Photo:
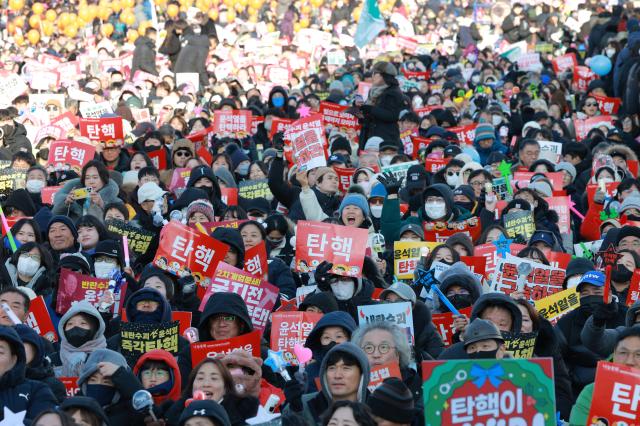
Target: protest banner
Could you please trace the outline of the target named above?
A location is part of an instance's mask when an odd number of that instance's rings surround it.
[[[640,269],[635,269],[632,276],[628,290],[627,298],[625,302],[626,306],[631,306],[640,299]]]
[[[311,221],[299,221],[297,225],[296,250],[295,264],[298,271],[303,272],[309,272],[313,270],[324,260],[333,263],[332,274],[354,277],[361,277],[362,269],[368,238],[368,231],[364,229]]]
[[[348,168],[334,167],[334,170],[338,176],[339,188],[339,192],[346,193],[351,185],[353,176],[356,170],[355,168]]]
[[[239,220],[235,219],[237,220],[232,220],[216,222],[201,222],[200,225],[206,230],[208,234],[211,234],[215,229],[219,227],[226,228],[232,228],[237,229],[243,223],[248,220]],[[195,225],[192,224],[191,227],[195,229]]]
[[[36,134],[35,139],[34,137],[34,142],[38,143],[45,138],[52,138],[55,140],[60,140],[66,135],[67,131],[59,125],[50,124],[41,127]]]
[[[277,287],[267,282],[244,271],[220,261],[217,266],[210,285],[206,288],[204,294],[199,294],[202,300],[199,309],[202,313],[211,294],[222,292],[239,294],[245,302],[254,327],[262,332],[266,326],[270,314],[272,309],[275,305],[279,295],[279,291]],[[201,293],[201,287],[197,289]]]
[[[423,379],[423,392],[426,426],[440,426],[462,424],[502,424],[537,425],[556,426],[553,368],[552,358],[527,359],[423,361],[422,365]]]
[[[260,243],[250,248],[246,249],[243,269],[253,275],[259,277],[267,276],[268,270],[268,259],[265,242],[261,241]]]
[[[485,243],[475,247],[474,252],[475,256],[481,256],[485,258],[486,262],[485,271],[485,275],[488,281],[491,281],[495,272],[498,259],[504,256],[504,254],[498,251],[496,244],[492,243]],[[506,246],[504,251],[517,255],[526,245],[510,243],[507,248]]]
[[[486,261],[484,257],[480,256],[460,256],[460,260],[469,268],[474,275],[479,276],[479,280],[482,281],[482,278],[486,278]]]
[[[425,234],[425,241],[445,242],[450,237],[458,233],[463,233],[469,236],[474,242],[479,237],[482,231],[480,220],[476,217],[472,217],[468,219],[456,222],[443,222],[439,221],[431,222],[424,222],[423,227]]]
[[[42,296],[39,296],[31,300],[28,313],[25,322],[33,330],[40,336],[53,343],[58,341],[58,337],[44,300]]]
[[[141,123],[146,122],[150,123],[152,122],[151,118],[151,114],[149,108],[130,108],[132,113],[132,115],[136,123]]]
[[[597,79],[597,75],[587,66],[578,65],[574,67],[573,76],[573,81],[572,88],[577,92],[581,92],[583,93],[587,91],[590,82]]]
[[[429,172],[434,174],[445,167],[449,162],[452,158],[437,158],[427,157],[425,161],[425,169]],[[414,143],[417,138],[412,138],[414,139]]]
[[[526,242],[532,236],[535,231],[535,221],[532,211],[520,211],[516,212],[509,212],[503,216],[504,226],[508,236],[510,238],[522,237]]]
[[[450,346],[453,342],[452,340],[454,332],[453,323],[454,319],[454,315],[450,312],[444,313],[432,313],[432,321],[437,331],[440,335],[445,346],[446,347]],[[471,316],[472,306],[459,310],[460,314],[465,315],[469,318]]]
[[[392,377],[402,379],[400,368],[398,362],[392,362],[384,364],[371,366],[370,377],[368,388],[369,392],[373,392],[382,384],[385,379]]]
[[[498,200],[510,201],[512,198],[512,196],[507,185],[506,177],[502,177],[500,178],[494,178],[492,182],[492,190],[496,196]]]
[[[272,139],[275,134],[281,132],[286,132],[291,126],[295,121],[292,119],[282,118],[276,117],[272,117],[272,121],[271,128],[269,132],[269,138]]]
[[[538,141],[540,149],[539,159],[545,159],[550,161],[555,164],[560,162],[562,154],[562,144],[558,142],[546,141]]]
[[[390,173],[394,175],[397,179],[401,179],[406,180],[407,172],[410,167],[419,163],[415,160],[409,162],[399,163],[387,166],[383,166],[381,170],[382,173]]]
[[[175,74],[176,82],[176,87],[179,87],[183,85],[187,85],[192,87],[196,92],[199,88],[200,84],[199,74],[196,72],[180,72]]]
[[[502,334],[506,351],[514,358],[520,359],[529,359],[533,357],[536,340],[538,331],[527,333],[520,333],[502,332]]]
[[[252,115],[251,111],[245,110],[239,110],[227,111],[217,110],[214,112],[213,125],[213,132],[219,137],[230,137],[243,138],[251,133],[252,119]]]
[[[575,131],[577,140],[581,141],[586,138],[589,131],[594,128],[604,127],[610,129],[614,127],[615,118],[610,115],[599,115],[601,116],[596,116],[582,120],[580,119],[575,119],[574,122]]]
[[[240,182],[238,186],[238,197],[250,200],[252,199],[259,198],[273,199],[273,196],[269,187],[267,178],[263,179],[247,180]]]
[[[272,313],[271,318],[272,323],[271,330],[271,349],[275,351],[283,351],[283,358],[292,365],[298,365],[298,362],[292,350],[296,344],[304,345],[308,336],[323,315],[322,313],[306,312],[295,312],[276,312]]]
[[[165,170],[167,167],[167,153],[165,148],[161,148],[151,151],[147,152],[147,154],[151,160],[154,166],[159,170]]]
[[[557,75],[564,71],[568,69],[574,69],[578,66],[578,62],[575,53],[572,52],[567,54],[556,57],[552,60],[552,65],[554,70]]]
[[[531,180],[536,173],[527,171],[518,171],[513,174],[510,180],[513,188],[523,188],[527,187],[531,184]],[[546,178],[551,181],[553,191],[561,191],[563,188],[563,176],[562,172],[549,172],[544,174]]]
[[[326,145],[324,130],[322,123],[322,116],[318,114],[313,114],[295,121],[285,132],[285,139],[291,142],[294,157],[298,166],[298,171],[308,171],[317,167],[327,166],[324,146]]]
[[[129,249],[136,254],[142,254],[146,253],[154,236],[154,232],[143,228],[136,227],[126,222],[116,219],[111,219],[104,221],[108,231],[120,236],[126,236],[128,241]]]
[[[357,130],[361,127],[357,117],[345,111],[350,107],[346,105],[341,105],[325,101],[320,101],[320,112],[324,125],[341,130],[348,129],[352,129]]]
[[[640,370],[624,365],[599,360],[597,367],[592,398],[588,419],[606,419],[608,423],[601,423],[593,422],[590,424],[627,425],[637,425],[640,421]]]
[[[452,127],[448,128],[448,131],[455,133],[457,138],[460,142],[460,145],[472,145],[473,141],[475,137],[475,130],[477,126],[477,122],[469,125]]]
[[[93,159],[95,154],[95,147],[89,144],[72,140],[56,140],[51,143],[49,150],[49,154],[47,164],[55,170],[66,170],[71,169],[79,173],[84,165]]]
[[[74,302],[84,300],[92,304],[97,308],[101,297],[109,288],[109,279],[100,279],[90,275],[83,275],[64,268],[62,268],[60,273],[57,296],[56,309],[56,313],[63,313],[67,311]],[[113,304],[114,308],[118,304]]]
[[[0,106],[4,107],[9,106],[14,99],[28,90],[28,87],[22,77],[14,73],[10,73],[3,70],[0,74]]]
[[[222,187],[221,190],[221,198],[222,202],[228,206],[238,206],[238,188],[234,188]]]
[[[194,367],[206,358],[215,358],[230,354],[236,351],[245,351],[251,354],[255,357],[261,357],[261,347],[260,345],[261,335],[260,331],[256,330],[233,338],[218,340],[192,343],[190,347],[192,362],[192,367]]]
[[[575,288],[569,288],[535,301],[535,307],[541,317],[555,324],[559,318],[572,311],[580,306],[580,300]]]
[[[524,293],[526,300],[535,301],[564,290],[562,286],[566,272],[566,270],[549,266],[527,259],[517,257],[508,253],[505,258],[499,258],[496,267],[495,275],[492,284],[493,291],[501,292],[508,295],[520,288]],[[525,278],[518,273],[518,266],[524,263],[528,263],[531,267],[531,271]]]
[[[540,60],[540,52],[530,52],[520,56],[517,61],[518,66],[519,70],[524,71],[540,72],[542,69],[542,64]]]
[[[441,243],[417,241],[394,241],[394,249],[393,253],[394,265],[394,275],[399,279],[413,279],[416,266],[420,259],[422,248],[426,248],[430,251]]]
[[[67,397],[72,397],[76,395],[80,390],[79,386],[77,385],[77,381],[78,377],[58,377],[58,379],[62,382],[65,387]]]
[[[187,168],[175,168],[173,172],[171,181],[169,185],[169,191],[175,192],[178,190],[184,190],[186,187],[191,173],[191,169]]]
[[[106,114],[113,114],[113,111],[109,102],[107,101],[93,103],[95,102],[80,102],[79,110],[83,118],[99,118]]]
[[[24,188],[26,180],[26,174],[24,170],[17,170],[10,168],[6,168],[4,169],[0,169],[0,196],[7,196],[16,189]]]
[[[598,104],[601,114],[606,115],[616,115],[622,102],[621,98],[592,95],[596,100]]]
[[[186,276],[191,274],[199,285],[207,286],[211,281],[210,277],[215,269],[217,264],[223,260],[228,250],[229,246],[213,238],[176,221],[171,221],[161,229],[159,245],[153,264],[166,271],[180,277]]]
[[[131,322],[122,323],[120,332],[121,340],[121,349],[120,353],[126,358],[130,365],[134,365],[141,355],[152,350],[158,349],[162,349],[175,355],[178,353],[179,321],[158,324],[154,324]]]
[[[75,115],[68,111],[51,120],[49,124],[51,125],[55,125],[62,128],[67,133],[75,129],[75,127],[79,122],[79,118]]]
[[[413,316],[411,302],[399,302],[395,303],[389,303],[383,304],[358,306],[358,321],[360,326],[371,323],[382,322],[386,322],[394,324],[407,333],[407,337],[412,344],[414,341]]]
[[[123,119],[120,117],[102,117],[100,118],[80,118],[79,123],[81,135],[87,137],[90,141],[113,143],[120,147],[124,142]]]
[[[179,335],[183,335],[184,331],[191,326],[192,318],[193,315],[192,312],[186,311],[171,311],[171,321],[175,321],[179,322]],[[128,322],[127,313],[126,315],[126,310],[122,309],[120,318],[122,322]]]
[[[566,234],[571,232],[570,214],[571,214],[569,206],[570,206],[571,199],[570,196],[556,196],[548,198],[544,198],[549,205],[549,210],[557,213],[559,217],[558,226],[561,234]]]

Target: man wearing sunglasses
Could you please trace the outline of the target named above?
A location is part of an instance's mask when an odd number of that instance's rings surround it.
[[[101,160],[106,166],[108,170],[114,170],[119,172],[123,172],[129,170],[130,157],[127,151],[122,149],[122,141],[114,140],[109,140],[107,141],[102,141],[100,144],[102,151],[100,155]]]

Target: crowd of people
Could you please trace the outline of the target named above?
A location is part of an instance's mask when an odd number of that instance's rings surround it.
[[[353,41],[363,14],[380,13],[374,1],[249,1],[38,3],[10,0],[0,23],[0,188],[3,243],[0,267],[0,424],[61,425],[238,425],[275,422],[291,425],[424,425],[423,361],[512,358],[508,340],[533,333],[532,357],[552,358],[557,422],[574,425],[588,425],[598,362],[606,361],[640,370],[640,118],[640,5],[636,2],[497,2],[487,5],[469,0],[380,2],[385,28],[362,47]],[[277,367],[276,332],[268,318],[264,327],[248,292],[208,290],[222,270],[247,273],[278,293],[267,314],[296,311],[317,317],[300,343],[312,353],[306,366]],[[308,224],[323,223],[345,237],[361,232],[368,238],[347,250],[360,264],[334,265],[338,249],[330,242],[319,261],[309,262]],[[142,351],[131,359],[130,326],[164,331],[177,313],[189,313],[174,346]],[[259,332],[260,349],[227,351],[197,360],[193,345],[237,341]],[[411,305],[411,336],[388,314],[379,321],[365,322],[360,306],[394,314],[397,302]],[[162,256],[190,238],[206,238],[207,244],[186,247],[184,261],[172,263]],[[369,389],[372,369],[396,364],[400,372]],[[554,315],[542,304],[561,291],[571,300]],[[195,273],[201,251],[210,250],[216,261]],[[252,256],[264,247],[264,267],[256,272]],[[297,137],[292,129],[312,130],[315,119],[321,130]],[[446,313],[451,320],[444,329],[433,321]],[[434,290],[423,278],[429,270],[437,279]],[[136,400],[150,394],[153,399],[141,409]]]

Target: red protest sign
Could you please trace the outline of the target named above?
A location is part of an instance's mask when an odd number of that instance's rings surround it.
[[[197,150],[196,153],[199,158],[204,161],[207,165],[211,165],[213,161],[213,157],[210,151],[204,146],[200,146]]]
[[[115,143],[118,145],[122,145],[124,140],[123,121],[122,117],[103,117],[99,118],[80,118],[80,123],[79,121],[81,135],[87,137],[90,141],[111,142]]]
[[[461,145],[472,145],[475,137],[475,130],[477,126],[477,123],[475,123],[465,126],[461,126],[451,127],[446,130],[450,131],[455,133]]]
[[[44,126],[39,129],[34,139],[35,144],[45,138],[52,138],[56,140],[62,139],[67,133],[61,126],[49,124]]]
[[[454,333],[453,324],[454,318],[453,313],[449,312],[444,313],[434,313],[432,316],[432,321],[437,331],[440,335],[442,339],[445,346],[446,347],[450,346],[453,342],[452,341],[452,337]],[[459,310],[460,313],[470,318],[472,307],[468,307],[463,309]]]
[[[39,296],[32,300],[31,301],[29,311],[25,323],[39,335],[51,342],[57,342],[58,338],[48,310],[47,310],[45,302],[42,296]]]
[[[552,251],[548,251],[550,252],[545,252],[545,256],[546,256],[550,266],[555,268],[566,269],[568,265],[572,258],[572,255],[567,253],[558,252]]]
[[[228,206],[237,206],[238,204],[238,188],[230,188],[226,187],[224,188],[220,188],[221,190],[221,200]]]
[[[176,221],[172,221],[164,226],[160,234],[159,247],[153,262],[157,267],[180,277],[192,274],[198,284],[206,285],[217,264],[223,260],[228,250],[229,246]]]
[[[272,316],[271,339],[270,337],[271,349],[275,351],[283,351],[283,356],[285,360],[293,365],[299,365],[293,351],[293,349],[296,344],[304,345],[309,334],[323,315],[322,313],[304,312],[274,312]]]
[[[210,234],[217,228],[221,227],[224,228],[231,228],[238,229],[241,224],[248,220],[227,220],[229,221],[211,222],[201,222],[200,225]],[[192,223],[191,227],[193,228],[195,227]]]
[[[571,201],[570,196],[556,196],[558,197],[545,198],[545,200],[549,205],[549,210],[555,211],[559,217],[558,228],[559,226],[560,233],[565,234],[571,232],[570,225],[570,213],[569,204]]]
[[[266,117],[262,116],[252,116],[251,127],[251,134],[254,135],[257,133],[259,124],[264,123]]]
[[[586,92],[588,88],[590,82],[597,78],[596,74],[587,66],[575,66],[573,74],[573,87],[575,91],[582,92]]]
[[[344,276],[359,277],[362,273],[362,269],[368,238],[368,233],[366,229],[308,221],[299,221],[297,225],[296,250],[296,270],[303,272],[308,272],[315,269],[324,259],[333,264],[331,273]]]
[[[226,355],[236,351],[245,351],[250,353],[255,357],[260,357],[260,343],[261,335],[257,330],[234,338],[212,341],[192,343],[190,346],[192,362],[192,367],[194,367],[199,363],[206,358],[215,358]]]
[[[418,46],[418,41],[415,39],[410,37],[397,35],[396,42],[397,48],[401,50],[411,54],[415,54]],[[426,73],[408,73],[411,74],[427,74],[427,79],[429,74],[427,71]],[[403,74],[407,75],[403,69]],[[411,78],[408,75],[407,78]]]
[[[334,170],[338,176],[339,186],[339,190],[344,193],[346,193],[351,185],[353,176],[356,170],[355,168],[346,168],[334,167]]]
[[[58,288],[56,308],[56,313],[63,313],[67,311],[73,303],[84,300],[98,307],[100,298],[109,287],[109,279],[101,279],[88,275],[83,275],[64,268],[60,272]]]
[[[213,127],[213,132],[217,135],[230,135],[242,137],[250,134],[252,123],[252,115],[251,111],[245,110],[238,110],[228,111],[218,110],[214,112]]]
[[[425,148],[432,142],[432,138],[425,138],[417,136],[412,136],[413,150],[411,158],[418,158],[418,153],[420,149]]]
[[[516,171],[510,180],[513,188],[524,188],[529,186],[531,182],[531,178],[536,174],[535,172],[523,171]],[[544,174],[551,182],[553,191],[561,191],[563,188],[563,176],[562,172],[548,172]]]
[[[575,53],[567,53],[569,54],[562,55],[552,60],[552,65],[554,70],[556,74],[558,74],[568,69],[574,69],[577,67],[578,63]]]
[[[369,392],[372,392],[382,384],[385,379],[392,377],[398,378],[402,378],[401,373],[398,362],[390,362],[390,363],[378,365],[371,365],[370,378],[368,388]]]
[[[617,114],[617,113],[622,101],[621,98],[600,96],[596,95],[592,95],[596,100],[601,113],[605,115],[613,115]]]
[[[447,165],[451,159],[452,158],[427,158],[425,161],[425,167],[428,172],[432,173],[436,173]]]
[[[428,105],[428,106],[417,108],[413,111],[421,118],[425,116],[431,112],[437,109],[444,109],[442,105]]]
[[[319,167],[326,166],[325,148],[326,144],[324,129],[322,123],[322,117],[318,114],[314,114],[294,121],[285,132],[285,139],[291,142],[294,157],[298,166],[298,171],[307,171]]]
[[[486,277],[486,259],[482,256],[460,256],[460,260],[468,266],[472,273],[481,275]]]
[[[173,172],[172,178],[169,186],[169,190],[173,192],[177,189],[182,189],[186,188],[188,182],[190,177],[191,169],[189,168],[175,168]]]
[[[153,164],[156,169],[161,170],[165,170],[167,167],[167,155],[165,147],[161,147],[161,148],[148,152],[147,153]]]
[[[427,80],[430,78],[430,73],[429,71],[421,72],[413,71],[409,71],[405,69],[402,69],[402,74],[408,79],[414,79],[418,81],[422,81]]]
[[[208,137],[209,133],[213,132],[213,126],[209,127],[194,133],[192,133],[186,136],[186,138],[195,143],[203,141],[204,139]],[[163,110],[162,109],[161,113],[165,111]]]
[[[261,241],[258,245],[252,247],[246,250],[244,266],[244,270],[257,277],[262,277],[267,275],[268,271],[268,259],[265,242]]]
[[[634,269],[632,277],[628,290],[628,294],[625,305],[630,306],[640,299],[640,269]]]
[[[499,259],[499,255],[497,251],[497,247],[492,243],[487,243],[476,246],[474,249],[475,256],[481,256],[485,258],[485,277],[490,281],[495,271],[496,265]],[[520,251],[527,246],[520,244],[510,244],[508,252],[516,256]]]
[[[359,129],[360,125],[357,117],[344,111],[350,107],[346,105],[341,105],[325,101],[321,101],[320,104],[320,114],[322,115],[322,119],[325,126],[330,126],[342,129],[346,128],[351,129]]]
[[[637,424],[640,420],[640,370],[625,365],[608,362],[600,361],[597,366],[594,389],[588,419],[603,418],[607,419],[610,425],[625,424]]]
[[[78,377],[58,377],[59,380],[64,384],[66,391],[67,397],[72,397],[76,395],[80,390],[78,384],[77,386],[77,381]]]
[[[254,328],[263,331],[269,318],[269,316],[277,300],[279,293],[278,288],[267,282],[244,271],[220,261],[217,267],[211,283],[205,290],[199,310],[203,311],[206,304],[210,296],[215,293],[222,292],[239,294],[246,303]]]
[[[91,145],[77,141],[69,140],[56,140],[51,143],[49,153],[47,164],[57,170],[65,170],[70,168],[79,172],[85,164],[93,159],[95,154],[95,147]]]
[[[55,125],[63,128],[65,132],[69,132],[69,131],[73,130],[78,123],[80,119],[75,115],[68,111],[58,116],[51,120],[50,125]]]
[[[425,234],[425,241],[438,242],[445,242],[450,237],[458,233],[462,233],[466,234],[474,241],[479,237],[482,231],[480,221],[477,217],[473,217],[466,220],[457,222],[424,222],[423,227]]]
[[[63,186],[53,186],[49,187],[45,187],[41,189],[41,195],[42,203],[52,205],[53,203],[53,199],[55,195],[62,187]]]
[[[615,118],[609,115],[602,115],[600,116],[596,116],[583,120],[578,119],[574,120],[574,124],[576,136],[576,139],[579,141],[585,139],[589,131],[594,128],[599,127],[605,127],[609,129],[614,127],[614,122]]]
[[[269,138],[272,139],[275,134],[279,132],[285,132],[294,121],[293,119],[288,119],[276,117],[272,117],[272,124],[269,133]]]

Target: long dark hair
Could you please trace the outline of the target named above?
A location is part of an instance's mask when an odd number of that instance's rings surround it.
[[[39,226],[35,220],[28,218],[22,218],[17,221],[11,228],[11,233],[15,236],[22,228],[25,224],[29,224],[33,228],[37,244],[38,243],[43,243],[43,238],[42,233]]]
[[[197,374],[202,366],[209,363],[213,364],[217,367],[224,382],[225,396],[237,396],[233,379],[230,372],[220,359],[206,358],[196,365],[188,376],[187,385],[183,392],[183,398],[192,398],[193,394],[193,384]]]
[[[369,407],[363,403],[344,400],[333,402],[333,404],[321,415],[323,426],[327,426],[336,410],[343,408],[350,408],[353,414],[355,420],[359,426],[376,426],[377,424],[373,418]]]
[[[110,177],[109,176],[109,172],[105,165],[101,162],[96,160],[92,160],[87,163],[82,169],[81,174],[81,184],[85,187],[85,182],[87,170],[92,167],[95,167],[104,186],[108,185]]]
[[[20,254],[27,253],[36,247],[40,253],[41,259],[41,264],[45,269],[47,271],[53,271],[53,259],[51,254],[47,248],[42,244],[34,242],[29,242],[24,244],[17,249],[16,252],[11,255],[11,264],[17,265]]]

